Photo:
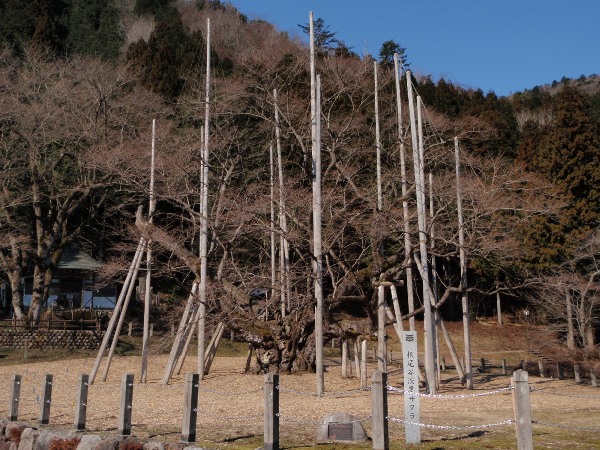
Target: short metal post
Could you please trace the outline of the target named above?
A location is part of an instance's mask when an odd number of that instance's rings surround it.
[[[80,374],[78,382],[78,393],[77,400],[75,408],[75,417],[74,424],[77,431],[85,430],[86,424],[86,417],[87,405],[89,382],[89,374]]]
[[[134,375],[133,373],[125,373],[122,378],[120,405],[118,429],[120,436],[131,436],[132,408]]]
[[[265,376],[264,397],[264,450],[279,450],[279,374],[270,373]]]
[[[387,373],[376,370],[372,376],[372,441],[374,450],[389,450],[388,427],[388,415],[387,392]]]
[[[42,385],[41,396],[41,400],[39,422],[40,425],[45,425],[49,424],[50,408],[51,404],[52,388],[53,374],[46,374]]]
[[[513,373],[512,381],[513,389],[513,403],[515,418],[515,422],[518,450],[533,450],[532,424],[531,415],[530,395],[529,391],[528,374],[526,371],[519,369]]]
[[[199,386],[199,373],[190,373],[186,375],[185,381],[184,406],[181,441],[185,443],[191,443],[196,441],[197,417],[198,396]]]
[[[18,417],[18,410],[20,398],[21,379],[21,375],[15,374],[13,377],[12,389],[11,392],[9,412],[9,421],[17,421]]]

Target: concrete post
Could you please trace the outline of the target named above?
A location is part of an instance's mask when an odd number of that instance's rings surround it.
[[[519,369],[513,373],[512,381],[513,389],[513,403],[515,418],[515,422],[518,450],[533,450],[532,422],[531,417],[531,411],[528,375],[526,371]]]
[[[133,392],[133,387],[134,377],[133,373],[125,373],[122,378],[120,404],[118,430],[120,436],[130,436],[131,434],[132,408]]]
[[[9,421],[17,421],[18,417],[18,410],[20,398],[21,379],[21,375],[17,374],[13,375],[13,380],[11,393],[9,411]]]
[[[86,417],[87,405],[89,382],[89,374],[80,374],[78,381],[78,392],[76,404],[75,409],[75,416],[74,425],[76,430],[81,431],[85,430],[86,426]]]
[[[45,425],[49,424],[50,409],[51,405],[52,388],[53,374],[46,374],[42,386],[41,399],[39,423],[41,425]]]
[[[270,373],[265,376],[264,397],[264,450],[279,450],[279,374]]]
[[[387,392],[387,373],[376,370],[372,376],[372,441],[374,450],[389,450],[388,427],[388,415]]]
[[[188,443],[192,443],[196,441],[197,417],[198,396],[199,386],[199,374],[195,373],[186,374],[184,388],[184,407],[182,429],[181,442]]]

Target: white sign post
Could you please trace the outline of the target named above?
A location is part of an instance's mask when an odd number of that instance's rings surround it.
[[[421,443],[420,428],[418,424],[420,422],[419,389],[417,346],[417,333],[414,331],[402,333],[403,345],[404,390],[405,439],[408,444]]]

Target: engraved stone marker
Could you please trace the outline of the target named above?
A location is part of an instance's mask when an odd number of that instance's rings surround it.
[[[420,428],[417,424],[420,422],[419,395],[414,395],[419,393],[418,367],[417,348],[417,332],[403,332],[403,358],[404,380],[405,439],[407,444],[421,443]]]
[[[345,413],[334,413],[325,417],[317,429],[317,441],[338,441],[343,442],[354,441],[358,441],[362,442],[367,441],[367,436],[363,426],[358,417]]]

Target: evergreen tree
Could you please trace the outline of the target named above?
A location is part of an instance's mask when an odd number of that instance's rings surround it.
[[[391,68],[395,65],[393,59],[395,53],[397,53],[399,58],[399,62],[407,69],[411,64],[407,62],[406,49],[396,42],[392,40],[386,40],[382,45],[379,54],[379,62],[382,67]]]
[[[120,29],[119,16],[119,11],[112,0],[73,0],[69,17],[69,33],[67,41],[67,48],[69,52],[93,56],[98,56],[104,59],[115,59],[119,56],[120,48],[124,39],[123,33]]]
[[[556,98],[553,122],[545,134],[545,137],[531,163],[531,167],[555,182],[566,193],[572,196],[573,202],[571,207],[576,218],[578,227],[590,227],[597,226],[600,215],[600,128],[598,123],[594,120],[589,102],[585,95],[575,88],[564,86]]]

